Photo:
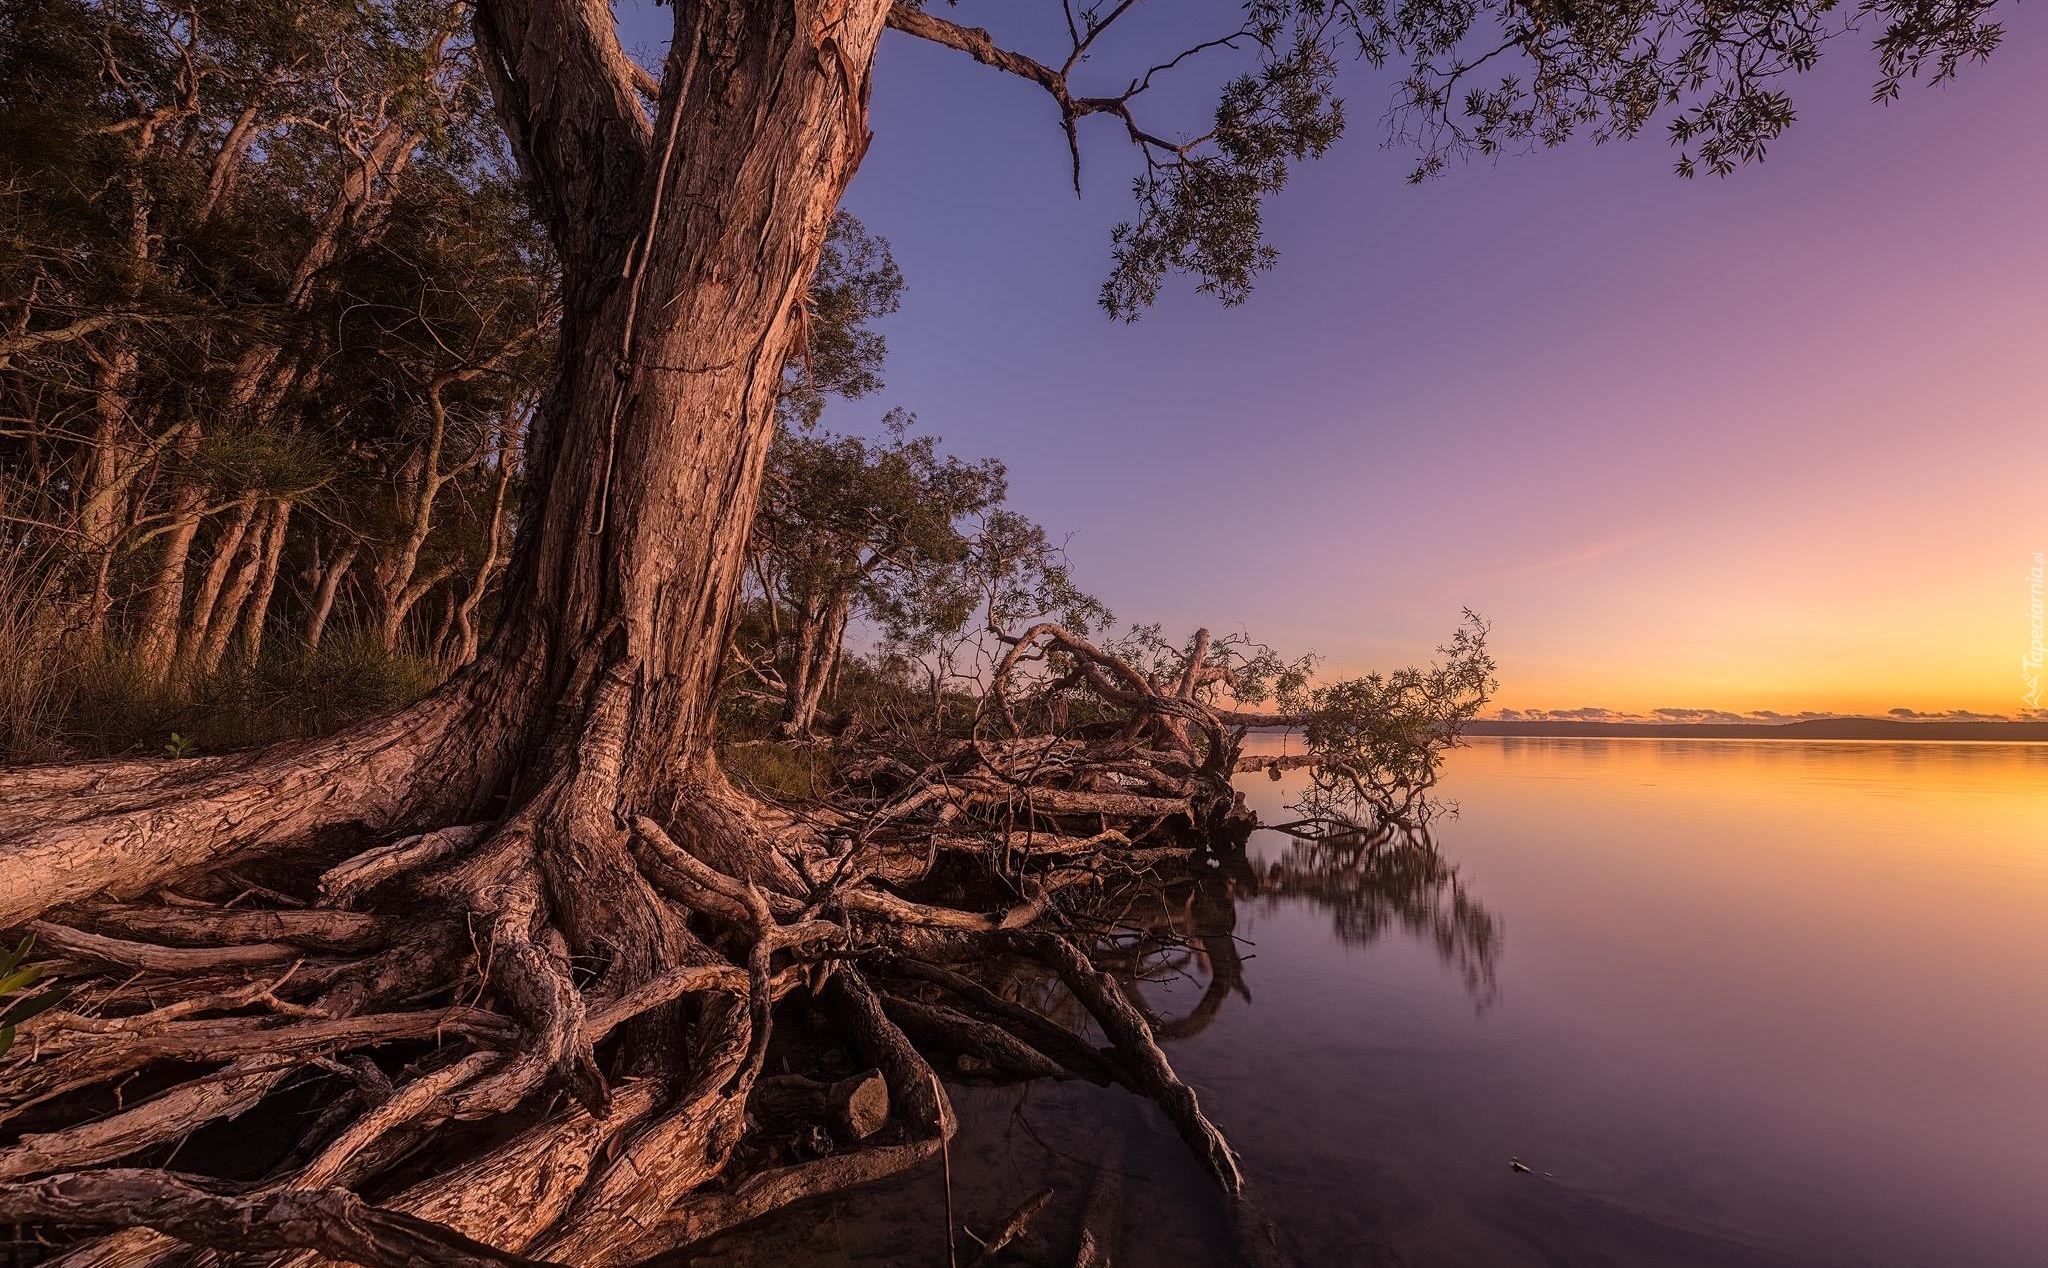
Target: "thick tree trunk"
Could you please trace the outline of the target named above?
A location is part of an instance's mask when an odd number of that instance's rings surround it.
[[[146,783],[89,770],[16,780],[0,797],[0,926],[110,885],[131,894],[239,846],[278,844],[336,824],[439,826],[516,795],[509,825],[533,832],[557,887],[572,944],[603,934],[632,945],[608,951],[618,967],[649,974],[678,943],[678,932],[632,866],[621,821],[636,809],[683,816],[718,782],[710,757],[715,685],[735,607],[738,575],[775,420],[774,401],[802,298],[839,198],[864,149],[867,83],[887,4],[723,3],[681,8],[658,121],[650,125],[606,6],[593,0],[504,0],[478,7],[479,40],[536,202],[556,241],[564,272],[561,359],[539,415],[501,626],[477,663],[408,712],[305,747],[156,771]],[[256,509],[253,496],[236,511],[200,590],[187,647],[196,652]],[[38,799],[61,788],[65,804],[54,817]]]
[[[622,805],[655,805],[691,779],[709,752],[712,696],[735,606],[740,567],[770,439],[781,366],[836,203],[865,145],[864,86],[887,5],[870,0],[855,5],[707,4],[679,11],[666,100],[651,136],[616,48],[582,48],[542,19],[564,5],[485,5],[479,16],[506,115],[565,262],[563,364],[540,419],[529,473],[540,498],[522,516],[526,532],[508,581],[506,645],[535,638],[544,612],[556,682],[587,681],[588,711],[601,715],[615,703],[631,719],[621,735],[604,737]],[[563,95],[591,97],[569,114]]]

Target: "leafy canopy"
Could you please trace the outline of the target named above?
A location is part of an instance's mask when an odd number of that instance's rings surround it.
[[[1815,66],[1825,45],[1848,34],[1868,33],[1879,60],[1874,100],[1892,101],[1908,78],[1940,83],[1996,49],[2004,31],[1991,17],[1996,0],[1496,0],[1248,0],[1233,6],[1183,2],[1140,21],[1136,0],[1061,1],[1065,40],[1027,41],[1025,6],[1001,6],[1011,30],[995,34],[946,20],[922,0],[898,0],[890,25],[1036,83],[1055,99],[1080,185],[1080,121],[1107,118],[1137,152],[1140,169],[1132,184],[1136,215],[1113,230],[1113,269],[1100,294],[1109,314],[1130,321],[1155,300],[1167,276],[1181,273],[1226,304],[1240,303],[1277,255],[1263,235],[1263,201],[1284,187],[1293,165],[1324,155],[1346,128],[1346,108],[1335,92],[1340,68],[1349,61],[1396,72],[1388,140],[1418,148],[1415,180],[1439,174],[1451,157],[1557,145],[1582,134],[1599,141],[1636,137],[1660,117],[1678,148],[1677,172],[1725,174],[1759,160],[1797,117],[1787,83]],[[1207,120],[1170,121],[1180,89],[1158,90],[1188,78],[1200,86],[1219,85]]]

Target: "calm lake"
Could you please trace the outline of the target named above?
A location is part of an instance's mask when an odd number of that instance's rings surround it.
[[[1435,829],[1442,866],[1414,848],[1340,849],[1267,831],[1253,837],[1254,873],[1161,896],[1158,920],[1190,938],[1189,948],[1141,986],[1175,1064],[1234,1143],[1283,1263],[1323,1265],[2036,1268],[2048,1263],[2048,745],[1482,739],[1455,754],[1442,790],[1461,812]],[[1081,1207],[1105,1158],[1123,1178],[1119,1266],[1241,1263],[1257,1235],[1225,1222],[1205,1181],[1155,1109],[1120,1091],[1070,1084],[956,1090],[963,1123],[951,1160],[956,1206],[970,1228],[989,1229],[1040,1187],[1056,1190],[1022,1261],[1071,1263]],[[699,1262],[945,1263],[936,1166],[704,1249]],[[1265,822],[1283,823],[1297,780],[1244,782]]]

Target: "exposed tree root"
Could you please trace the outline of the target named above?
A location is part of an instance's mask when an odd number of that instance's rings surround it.
[[[65,1264],[169,1264],[183,1245],[292,1252],[275,1262],[628,1264],[677,1248],[806,1197],[868,1182],[932,1157],[955,1123],[926,1050],[982,1078],[1083,1077],[1156,1092],[1216,1165],[1229,1157],[1119,996],[1068,942],[1014,929],[1059,914],[1051,899],[1123,874],[1115,856],[1147,853],[1121,832],[952,833],[941,855],[1009,853],[1028,897],[988,911],[894,892],[862,860],[887,848],[831,840],[764,813],[749,829],[785,861],[741,880],[678,842],[703,840],[702,823],[679,834],[645,816],[600,843],[631,863],[676,940],[673,962],[644,973],[591,928],[567,938],[560,886],[543,871],[529,819],[382,844],[323,870],[317,887],[264,889],[311,906],[221,906],[246,887],[203,868],[179,877],[178,901],[89,903],[30,926],[80,992],[67,1009],[34,1019],[9,1061],[0,1121],[28,1130],[0,1151],[0,1201],[32,1223],[124,1229],[72,1248]],[[321,1086],[324,1106],[300,1147],[224,1196],[171,1173],[127,1166],[288,1089]],[[831,1081],[813,1082],[816,1126],[788,1126],[792,1079],[752,1092],[775,1033],[778,1002],[801,996],[880,1077],[862,1136],[829,1109]],[[1099,1051],[1062,1024],[945,966],[905,955],[891,933],[923,929],[969,940],[984,954],[1023,949],[1062,973],[1115,1046]],[[664,1063],[625,1038],[635,1025],[695,1001]],[[89,1110],[94,1091],[166,1072],[174,1082],[113,1114]],[[528,1121],[500,1143],[453,1132],[461,1122]],[[825,1157],[778,1156],[822,1132],[837,1143]],[[556,1092],[571,1106],[534,1118]],[[783,1059],[809,1060],[802,1040]],[[228,1159],[236,1173],[261,1160]]]
[[[31,772],[0,794],[0,919],[29,934],[76,993],[64,1009],[32,1018],[0,1068],[0,1216],[32,1222],[71,1268],[209,1264],[261,1253],[271,1262],[631,1264],[678,1249],[790,1203],[897,1173],[942,1151],[956,1123],[937,1071],[985,1081],[1072,1077],[1127,1087],[1155,1102],[1226,1194],[1243,1183],[1231,1149],[1158,1045],[1158,1033],[1197,1029],[1241,980],[1230,940],[1204,945],[1215,997],[1178,1022],[1153,1024],[1109,944],[1095,945],[1081,915],[1243,827],[1242,805],[1229,786],[1246,716],[1208,699],[1209,669],[1151,671],[1042,627],[1014,641],[991,705],[992,734],[854,761],[830,804],[777,809],[737,792],[708,760],[674,781],[664,813],[633,813],[622,756],[630,682],[594,679],[580,728],[547,752],[551,776],[496,822],[474,822],[476,794],[394,792],[388,782],[420,779],[423,748],[368,740],[142,777],[124,790],[95,775]],[[296,1107],[297,1142],[251,1155],[220,1127],[269,1103]],[[1034,733],[1024,720],[1076,686],[1092,693],[1093,722]],[[1012,678],[1035,648],[1055,672],[1021,695]],[[82,853],[57,867],[50,852],[68,841]]]
[[[458,1268],[525,1268],[542,1262],[507,1254],[423,1220],[368,1205],[344,1189],[283,1191],[246,1197],[218,1196],[161,1170],[110,1169],[104,1171],[56,1176],[31,1183],[0,1187],[0,1221],[94,1222],[158,1228],[191,1243],[242,1252],[311,1246],[340,1260],[380,1268],[402,1268],[422,1262]]]
[[[1073,1268],[1110,1268],[1115,1259],[1119,1227],[1123,1212],[1122,1178],[1120,1173],[1123,1157],[1121,1141],[1106,1135],[1107,1146],[1099,1161],[1084,1210],[1081,1230]]]
[[[334,737],[232,757],[163,762],[116,761],[10,771],[0,783],[0,927],[16,925],[55,907],[105,895],[139,898],[176,877],[217,865],[231,855],[286,848],[339,828],[379,831],[460,813],[500,784],[510,769],[512,732],[485,724],[500,712],[492,705],[520,687],[477,671],[397,713]]]

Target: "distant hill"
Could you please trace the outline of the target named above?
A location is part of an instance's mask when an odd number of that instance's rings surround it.
[[[1857,717],[1809,720],[1777,724],[1720,724],[1481,720],[1466,724],[1467,735],[1587,738],[1988,741],[2019,742],[2048,742],[2048,722],[1923,722]]]

